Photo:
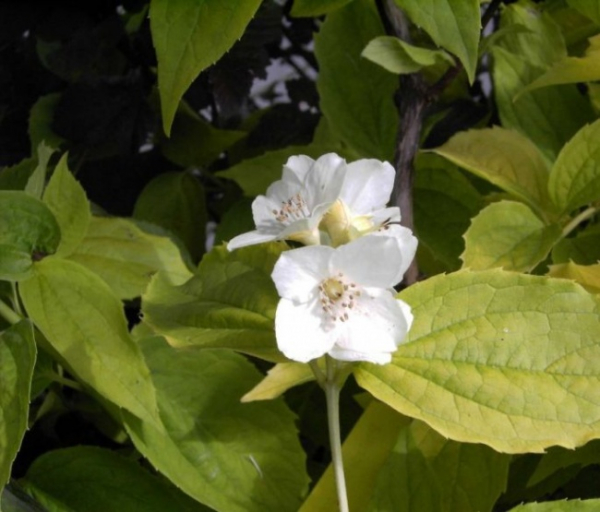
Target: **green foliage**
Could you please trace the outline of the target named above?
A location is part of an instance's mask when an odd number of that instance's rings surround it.
[[[159,333],[166,337],[173,346],[194,346],[206,348],[229,348],[274,361],[281,361],[283,357],[276,347],[273,329],[273,323],[278,297],[270,276],[275,262],[286,246],[280,242],[261,248],[251,247],[230,253],[223,246],[214,250],[203,259],[196,275],[183,285],[175,286],[165,282],[162,273],[153,279],[144,297],[143,307],[144,319]]]
[[[432,66],[438,63],[453,64],[453,59],[444,52],[417,47],[406,43],[398,38],[387,36],[381,36],[371,40],[362,53],[362,56],[386,69],[391,72],[398,74],[405,74],[417,72],[425,67]]]
[[[55,109],[60,100],[60,93],[54,93],[40,97],[36,103],[31,108],[29,119],[29,132],[32,154],[37,149],[42,142],[54,149],[58,149],[65,140],[52,131],[51,125]]]
[[[600,144],[597,137],[600,132],[600,121],[582,128],[562,149],[552,169],[549,180],[549,192],[555,204],[564,212],[570,212],[577,208],[600,199]]]
[[[524,504],[511,509],[511,512],[591,512],[595,511],[600,505],[600,500],[593,499],[591,500],[566,500],[543,503],[536,503]]]
[[[224,3],[219,0],[206,0],[190,3],[185,0],[152,0],[150,4],[150,16],[153,40],[158,60],[158,78],[163,118],[163,130],[169,135],[177,107],[185,91],[202,70],[215,63],[233,44],[241,35],[260,4],[259,0],[236,0]]]
[[[411,422],[410,418],[401,415],[374,399],[368,406],[343,444],[343,456],[347,470],[348,496],[350,506],[356,510],[366,510],[370,500],[377,478],[388,458],[400,434]],[[329,467],[301,508],[299,512],[327,512],[335,508],[337,499],[333,472],[333,468]],[[365,446],[369,446],[369,457],[365,457]]]
[[[240,397],[257,383],[260,375],[243,357],[225,350],[203,350],[173,349],[162,338],[148,338],[141,341],[141,346],[153,376],[164,432],[147,423],[126,414],[126,426],[139,450],[164,474],[180,488],[199,501],[217,510],[227,510],[243,512],[284,511],[296,511],[308,480],[304,473],[304,456],[297,439],[293,416],[281,400],[251,404],[241,404]]]
[[[115,295],[123,300],[140,296],[145,290],[154,274],[162,270],[167,280],[175,284],[181,284],[191,277],[191,272],[182,257],[180,250],[174,242],[165,236],[158,235],[130,220],[121,218],[92,217],[87,234],[69,259],[82,265],[99,276],[108,284]]]
[[[0,387],[1,391],[0,400],[0,483],[2,487],[7,483],[10,477],[12,463],[18,452],[28,424],[31,383],[36,356],[36,351],[32,326],[29,321],[25,320],[0,333]]]
[[[545,87],[552,85],[595,81],[600,78],[600,63],[598,57],[598,53],[600,50],[600,40],[598,37],[590,38],[590,45],[583,57],[566,57],[556,63],[542,75],[535,80],[524,89],[523,93],[529,92],[538,88]]]
[[[361,363],[355,372],[359,384],[378,398],[402,413],[423,420],[444,436],[456,440],[484,443],[502,453],[539,452],[552,445],[573,448],[599,435],[600,423],[595,398],[599,392],[595,363],[600,348],[599,301],[580,287],[566,281],[493,270],[480,272],[464,271],[445,276],[436,276],[405,290],[398,296],[411,305],[415,319],[407,343],[398,348],[390,365],[381,366]]]
[[[600,6],[593,0],[567,0],[567,3],[572,7],[576,9],[586,16],[600,25]]]
[[[484,270],[497,267],[522,272],[532,271],[540,262],[544,261],[550,251],[561,235],[561,228],[555,224],[546,225],[524,204],[512,201],[502,201],[488,206],[479,213],[472,221],[471,225],[464,235],[465,243],[465,250],[461,256],[465,267],[475,270]]]
[[[21,483],[27,491],[49,510],[87,510],[91,512],[117,509],[124,512],[136,510],[143,510],[149,512],[171,510],[175,512],[202,512],[210,510],[194,502],[165,481],[143,469],[141,465],[112,451],[90,446],[82,446],[49,452],[35,461]]]
[[[431,37],[436,44],[446,49],[457,56],[466,70],[470,81],[474,80],[477,63],[480,28],[480,6],[478,0],[451,0],[441,3],[431,0],[394,0],[400,8],[404,9],[417,26],[422,27]]]
[[[168,230],[177,236],[185,245],[195,262],[199,260],[205,249],[203,241],[206,237],[206,229],[207,217],[205,199],[205,192],[200,182],[188,173],[172,172],[159,175],[146,186],[137,199],[133,215],[135,218],[155,224]]]
[[[37,161],[37,165],[28,179],[24,188],[25,192],[37,199],[41,199],[45,186],[48,163],[54,150],[42,143],[37,147],[37,153],[38,157]]]
[[[426,511],[473,511],[490,510],[500,494],[504,490],[510,458],[482,445],[463,443],[459,443],[446,439],[425,424],[414,419],[410,424],[401,430],[376,482],[368,510],[373,512],[386,510],[403,511],[419,510]],[[411,477],[416,473],[418,478]]]
[[[67,165],[67,155],[64,155],[57,165],[43,195],[43,201],[53,213],[60,227],[61,235],[61,241],[56,254],[62,256],[68,256],[78,247],[86,234],[91,217],[90,207],[84,190],[71,174]]]
[[[362,157],[369,157],[390,160],[393,154],[394,146],[394,134],[398,123],[396,111],[393,104],[393,93],[397,86],[397,78],[360,56],[363,50],[373,38],[383,35],[383,27],[372,2],[368,0],[355,0],[344,7],[333,12],[328,16],[315,40],[315,54],[321,67],[317,83],[320,99],[320,107],[329,124],[331,131]]]
[[[596,464],[600,458],[600,441],[594,440],[575,450],[568,450],[558,447],[552,448],[542,457],[528,483],[530,485],[534,485],[542,481],[561,469],[573,466],[580,468],[587,465]]]
[[[418,159],[414,186],[415,208],[415,228],[419,241],[419,264],[424,271],[432,274],[441,271],[454,271],[461,267],[459,256],[464,250],[464,243],[462,237],[470,223],[470,219],[476,215],[482,205],[482,197],[463,175],[449,162],[430,154],[423,154]],[[426,250],[434,263],[427,264],[423,255]]]
[[[41,201],[24,192],[14,191],[0,191],[0,203],[2,207],[0,211],[0,278],[13,281],[23,279],[30,276],[34,260],[56,252],[61,239],[60,229],[56,219],[48,207]]]
[[[554,265],[550,267],[549,275],[572,280],[579,283],[591,293],[600,293],[600,264],[586,265],[579,265],[572,262],[562,264]]]
[[[292,16],[303,17],[310,17],[323,15],[345,5],[353,0],[297,0],[293,2],[291,13]]]
[[[29,316],[44,335],[64,365],[86,385],[113,403],[152,423],[156,422],[157,409],[154,390],[150,383],[149,372],[139,348],[130,337],[120,302],[101,278],[75,262],[53,258],[45,258],[34,265],[34,276],[21,284],[20,294]]]
[[[567,57],[567,51],[560,27],[548,12],[541,11],[539,6],[527,0],[523,0],[505,8],[502,12],[502,28],[520,26],[528,29],[501,39],[496,47],[492,48],[493,62],[492,74],[499,116],[505,128],[512,128],[529,137],[550,160],[554,159],[565,142],[587,122],[591,121],[589,102],[571,85],[556,86],[532,91],[517,97],[525,88],[558,61]]]
[[[497,127],[489,129],[474,130],[458,133],[442,146],[433,151],[480,177],[489,181],[519,199],[524,201],[537,210],[543,212],[552,208],[548,195],[548,167],[536,146],[526,138],[516,132]]]
[[[248,0],[140,0],[113,7],[97,2],[73,3],[66,12],[61,2],[0,2],[0,76],[0,479],[2,512],[94,510],[260,512],[331,512],[338,509],[322,384],[328,369],[324,358],[306,364],[288,360],[278,351],[274,327],[279,297],[270,274],[281,255],[299,243],[270,242],[229,252],[223,243],[254,228],[253,200],[282,178],[282,168],[290,156],[336,153],[349,162],[371,157],[392,162],[401,177],[391,202],[418,237],[417,273],[408,272],[397,296],[411,306],[415,322],[389,365],[355,363],[345,366],[340,420],[351,511],[573,511],[598,509],[600,310],[600,11],[596,0],[448,0]],[[369,213],[351,220],[356,228],[370,225]]]
[[[245,136],[244,131],[224,130],[216,129],[183,102],[177,111],[169,137],[161,141],[161,148],[164,155],[173,162],[183,167],[207,165],[214,161],[220,154]]]

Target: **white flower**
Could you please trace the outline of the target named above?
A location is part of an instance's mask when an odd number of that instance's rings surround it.
[[[364,159],[348,164],[336,154],[331,153],[314,160],[306,156],[291,157],[284,167],[282,179],[269,186],[266,196],[258,196],[252,204],[253,215],[257,230],[237,236],[229,242],[228,249],[233,250],[240,247],[268,241],[285,239],[297,241],[307,245],[331,245],[335,247],[349,242],[362,236],[384,230],[390,230],[384,235],[394,237],[401,246],[411,245],[416,250],[416,241],[409,230],[392,224],[400,221],[400,210],[396,207],[386,208],[393,186],[395,171],[389,163],[371,159]]]
[[[319,224],[323,215],[338,197],[342,187],[346,169],[345,161],[335,154],[331,153],[322,156],[316,161],[304,155],[289,158],[284,168],[282,180],[275,182],[269,187],[265,196],[257,196],[252,205],[253,215],[257,230],[237,236],[229,242],[228,249],[232,250],[242,247],[268,241],[284,239],[298,241],[307,245],[320,244]]]
[[[324,246],[311,246],[284,252],[276,263],[272,276],[281,299],[277,307],[275,323],[276,336],[279,349],[290,359],[305,363],[326,354],[343,361],[366,361],[382,364],[391,361],[391,355],[406,336],[413,319],[409,305],[394,297],[393,285],[399,282],[409,262],[403,260],[405,255],[395,239],[387,236],[368,236],[335,248]]]

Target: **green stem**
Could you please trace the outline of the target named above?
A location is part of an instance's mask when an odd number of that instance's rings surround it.
[[[53,381],[64,386],[69,387],[75,390],[79,391],[83,391],[82,386],[77,382],[71,379],[66,378],[54,372],[50,375]]]
[[[349,512],[345,478],[343,465],[339,415],[339,399],[341,387],[338,374],[335,360],[326,355],[326,374],[325,389],[327,406],[329,433],[331,451],[338,498],[339,512]]]
[[[321,388],[325,388],[326,381],[326,377],[325,375],[319,366],[317,360],[311,360],[308,364],[312,370],[317,382]]]
[[[595,215],[599,211],[599,207],[591,206],[586,209],[569,222],[562,230],[562,237],[564,238],[570,234],[579,224]]]
[[[25,315],[21,307],[19,297],[17,290],[17,284],[14,282],[11,283],[12,295],[12,299],[14,307],[15,312],[21,317],[25,317]]]
[[[11,324],[16,324],[23,319],[4,302],[0,299],[0,315],[7,321]]]

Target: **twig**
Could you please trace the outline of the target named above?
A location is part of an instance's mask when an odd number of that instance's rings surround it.
[[[401,224],[414,231],[413,200],[414,160],[418,151],[425,110],[429,104],[437,99],[463,69],[462,63],[458,61],[456,65],[448,69],[440,79],[431,86],[427,86],[420,73],[401,75],[397,100],[397,106],[400,118],[397,134],[394,161],[396,176],[392,198],[393,203],[400,208],[402,217]],[[377,6],[387,33],[409,43],[411,42],[408,20],[393,0],[377,0]],[[482,30],[486,27],[501,4],[501,0],[492,0],[482,17]],[[418,280],[419,272],[415,258],[404,276],[403,285],[409,286]]]

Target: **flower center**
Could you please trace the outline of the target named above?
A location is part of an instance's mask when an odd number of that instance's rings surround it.
[[[355,283],[351,282],[344,277],[343,273],[338,273],[336,277],[331,277],[321,282],[319,286],[319,292],[321,307],[326,316],[326,318],[333,322],[339,321],[344,322],[348,320],[350,311],[355,308],[356,300],[361,294]]]
[[[293,221],[309,217],[310,215],[307,205],[299,192],[286,201],[282,201],[282,206],[279,210],[273,209],[272,212],[276,219],[278,221],[284,224],[287,224]]]

